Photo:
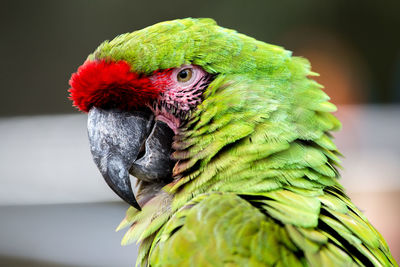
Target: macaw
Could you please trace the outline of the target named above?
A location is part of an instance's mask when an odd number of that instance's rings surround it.
[[[219,26],[211,19],[186,18],[159,23],[144,29],[120,35],[110,41],[103,42],[71,76],[69,93],[74,106],[88,114],[88,137],[94,161],[108,185],[118,196],[131,205],[118,229],[129,227],[121,244],[140,243],[136,265],[147,266],[397,266],[383,238],[347,196],[339,181],[340,154],[330,132],[340,129],[341,124],[332,113],[337,110],[312,76],[319,75],[312,71],[308,59],[293,56],[289,51]],[[131,187],[130,175],[137,178],[135,190]]]

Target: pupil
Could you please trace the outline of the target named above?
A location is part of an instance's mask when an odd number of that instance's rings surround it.
[[[184,70],[179,73],[180,78],[185,79],[188,75],[187,70]]]

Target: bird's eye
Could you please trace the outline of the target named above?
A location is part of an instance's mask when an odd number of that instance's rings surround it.
[[[186,68],[182,70],[177,74],[177,80],[180,82],[184,83],[188,81],[192,78],[193,72],[194,71],[190,68]]]

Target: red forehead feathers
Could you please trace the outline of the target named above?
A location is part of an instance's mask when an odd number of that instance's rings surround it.
[[[92,106],[100,107],[117,107],[126,110],[139,107],[158,97],[161,87],[159,86],[154,86],[148,77],[142,77],[132,71],[128,63],[124,61],[110,62],[102,61],[86,61],[83,65],[79,67],[77,72],[72,75],[69,83],[71,87],[69,90],[70,94],[70,98],[73,102],[73,105],[82,111],[88,112]]]

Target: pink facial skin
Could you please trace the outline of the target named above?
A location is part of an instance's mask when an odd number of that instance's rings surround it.
[[[176,134],[181,124],[183,119],[187,119],[191,110],[201,102],[201,95],[208,84],[210,80],[210,75],[200,67],[195,65],[184,65],[178,68],[171,69],[153,74],[151,81],[157,86],[158,84],[163,87],[159,98],[156,104],[150,107],[158,120],[165,122]],[[178,80],[178,74],[185,69],[192,69],[192,76],[187,82],[182,82]]]

